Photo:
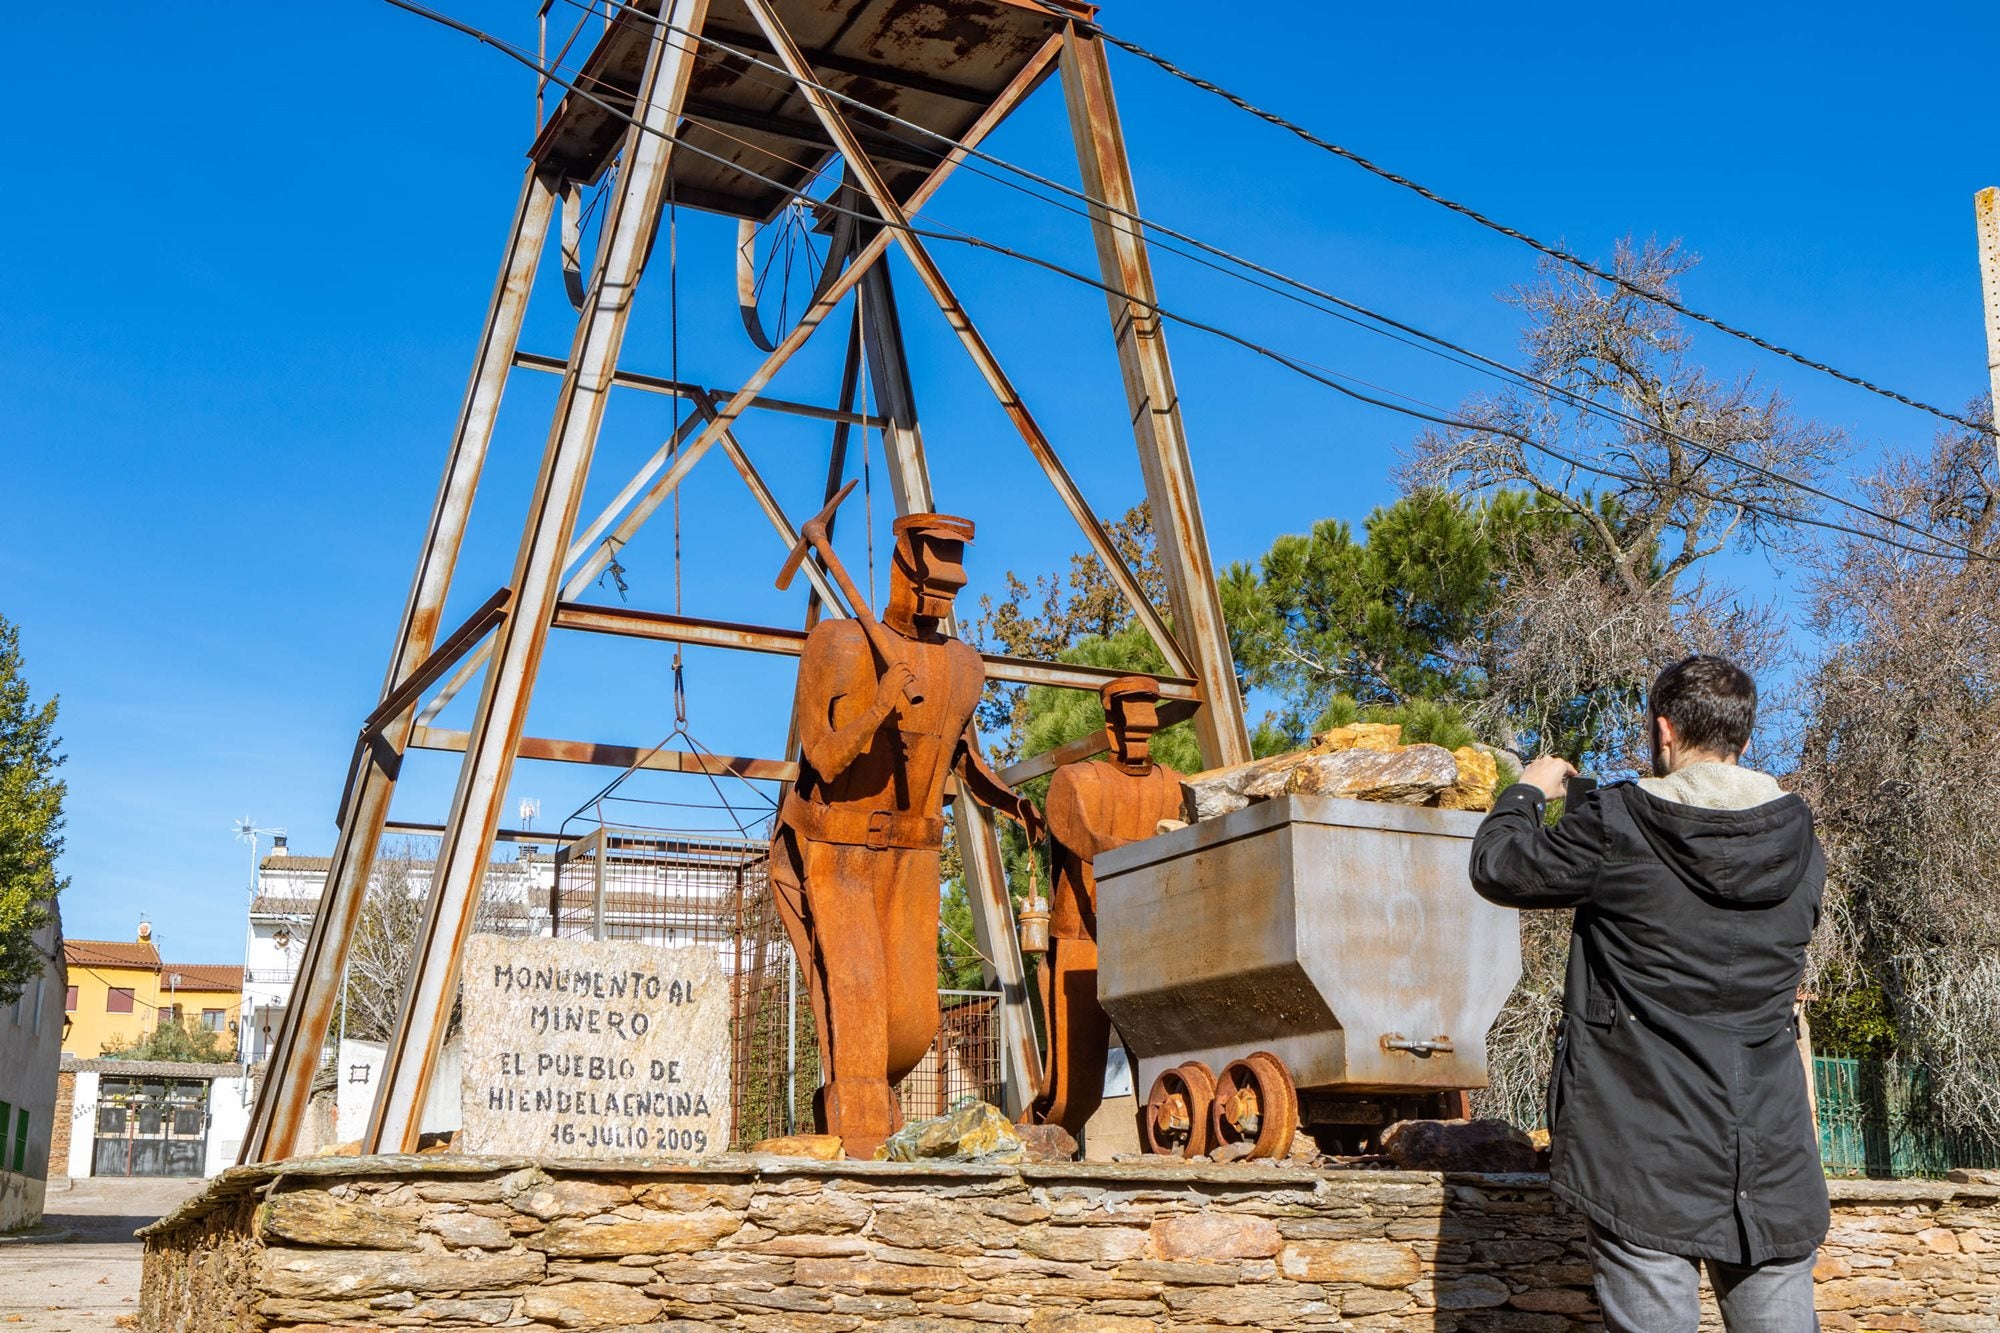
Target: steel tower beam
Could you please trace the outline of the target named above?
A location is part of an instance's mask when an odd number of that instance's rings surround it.
[[[1205,765],[1212,767],[1247,762],[1251,757],[1247,727],[1198,498],[1147,245],[1140,225],[1093,203],[1090,216],[1105,285],[1128,295],[1106,294],[1176,633],[1194,655],[1191,673],[1203,684],[1205,707],[1193,718]],[[1140,214],[1102,39],[1072,25],[1066,32],[1061,74],[1085,193],[1133,217]]]
[[[386,1054],[384,1075],[365,1138],[365,1151],[412,1151],[418,1146],[422,1111],[453,1003],[462,949],[471,930],[535,679],[562,580],[563,568],[635,292],[657,229],[666,185],[672,140],[695,60],[695,42],[675,36],[668,25],[698,33],[706,16],[707,0],[672,0],[652,27],[647,62],[624,147],[624,167],[605,220],[594,278],[579,320],[514,571],[512,609],[498,631],[431,883],[430,896],[398,1025]]]
[[[344,974],[350,948],[412,724],[410,707],[404,707],[384,726],[376,743],[360,747],[351,797],[342,811],[325,889],[309,935],[291,1003],[286,1005],[240,1157],[243,1162],[272,1160],[293,1155]],[[557,185],[531,166],[522,185],[501,266],[382,691],[384,701],[404,686],[432,651],[545,240],[557,199]]]
[[[1112,541],[1055,452],[1053,446],[910,223],[910,211],[899,204],[855,132],[814,77],[804,55],[767,0],[743,0],[798,88],[843,156],[880,217],[887,222],[894,238],[1092,547],[1169,664],[1177,673],[1192,674],[1192,663],[1115,549]]]

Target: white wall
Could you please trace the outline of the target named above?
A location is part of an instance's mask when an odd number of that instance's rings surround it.
[[[348,1039],[339,1044],[337,1078],[336,1142],[346,1143],[358,1139],[365,1131],[386,1059],[386,1044]],[[455,1131],[461,1127],[462,1064],[460,1043],[455,1036],[442,1048],[421,1121],[421,1132]]]
[[[208,1139],[204,1175],[213,1176],[235,1164],[248,1130],[251,1107],[246,1102],[247,1080],[239,1076],[210,1080]]]
[[[90,1176],[94,1150],[94,1137],[100,1075],[96,1072],[81,1070],[74,1074],[71,1135],[67,1175],[80,1178]]]

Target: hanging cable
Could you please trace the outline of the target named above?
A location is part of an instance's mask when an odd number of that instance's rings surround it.
[[[1385,389],[1309,361],[1280,352],[1215,325],[1179,313],[1051,261],[989,241],[942,222],[949,232],[912,227],[889,229],[987,250],[1050,272],[1153,311],[1162,318],[1208,333],[1278,362],[1286,368],[1362,402],[1442,425],[1497,434],[1592,474],[1634,485],[1655,485],[1650,479],[1592,465],[1524,434],[1488,424],[1467,422],[1448,413],[1447,409],[1403,393]],[[1830,493],[1809,483],[1592,402],[1545,381],[1530,381],[1582,409],[1597,407],[1598,412],[1695,450],[1711,460],[1720,460],[1772,482],[1846,507],[1865,517],[1944,545],[1967,557],[1990,558],[1972,548],[1928,530]],[[1893,547],[1921,554],[1937,553],[1842,525],[1740,501],[1720,501],[1777,522],[1793,522],[1886,542]],[[1329,377],[1350,381],[1406,400],[1422,410],[1413,410],[1358,391]],[[748,147],[756,147],[718,128],[712,132]],[[738,168],[772,186],[783,188],[777,181]],[[770,152],[779,162],[797,167],[803,165]],[[696,146],[682,144],[689,152],[705,153]],[[865,300],[857,298],[857,312],[865,307]],[[864,435],[864,469],[867,459]]]
[[[872,457],[868,421],[871,415],[870,392],[872,377],[872,362],[866,357],[867,337],[866,312],[868,306],[865,279],[855,292],[857,331],[863,350],[863,368],[860,378],[863,460],[864,525],[866,533],[866,554],[868,593],[871,614],[883,606],[877,585],[872,498]]]
[[[821,208],[851,214],[867,224],[918,237],[943,240],[985,250],[1029,264],[1153,311],[1161,318],[1223,338],[1354,399],[1435,424],[1509,438],[1587,473],[1638,485],[1653,485],[1648,479],[1587,463],[1517,431],[1402,406],[1352,389],[1306,363],[1220,327],[1180,313],[1056,263],[957,230],[955,234],[892,222],[824,201],[815,201]],[[500,38],[409,0],[384,0],[390,4],[473,37],[525,65],[634,128],[674,141],[679,149],[713,161],[790,195],[791,188],[738,162],[642,124],[623,109],[542,67],[533,57]],[[1920,555],[1937,557],[1939,550],[1916,547],[1881,534],[1743,501],[1726,501],[1741,510],[1783,523],[1796,523],[1874,541]],[[1705,454],[1796,489],[1809,490],[1809,485],[1692,441],[1683,441]],[[1958,554],[1983,561],[1995,558],[1927,530],[1923,537]],[[1847,501],[1839,501],[1870,517],[1893,526],[1898,520]],[[779,158],[760,146],[759,152]]]
[[[794,80],[787,70],[731,43],[667,25],[754,68],[774,72],[783,82],[761,79],[746,69],[739,78],[780,93],[801,82],[865,114],[906,129],[1081,201],[1087,207],[1077,207],[1038,193],[1002,175],[965,163],[963,168],[1048,205],[1091,221],[1095,208],[1126,219],[1138,227],[1196,248],[1200,255],[1154,239],[1153,246],[1224,275],[1468,369],[1545,391],[1581,412],[1638,429],[1715,457],[1712,447],[1483,354],[1090,195],[922,125],[874,107],[823,83]],[[1936,534],[1804,481],[1725,454],[1735,465],[1880,522],[1929,539]],[[719,126],[704,123],[707,130],[784,165],[805,171],[806,164],[744,139]],[[644,15],[624,0],[563,0],[588,14],[597,12],[599,4]],[[950,152],[930,148],[890,129],[888,135],[943,162]],[[1421,399],[1344,375],[1346,379],[1426,407]],[[1231,265],[1272,280],[1263,282],[1224,265]]]
[[[606,564],[596,580],[597,587],[603,589],[606,577],[612,580],[621,603],[626,602],[629,584],[625,576],[628,571],[616,558],[621,543],[614,537],[607,536],[604,541]]]
[[[1819,361],[1688,306],[1671,296],[1646,288],[1573,253],[1504,224],[1467,205],[1451,199],[1370,160],[1175,64],[1170,60],[1134,42],[1119,37],[1052,0],[1034,0],[1037,5],[1179,79],[1364,170],[1497,233],[1520,242],[1548,257],[1692,320],[1838,380],[1986,436],[1996,435],[1995,424],[1962,416]]]
[[[1549,257],[1671,311],[1818,372],[1986,436],[1996,435],[1995,425],[1954,413],[1814,359],[1689,307],[1676,298],[1634,282],[1570,252],[1502,224],[1467,205],[1456,202],[1187,71],[1165,57],[1119,37],[1052,0],[1034,0],[1041,7],[1166,72],[1318,147],[1503,235],[1519,241]],[[813,87],[878,118],[898,123],[944,141],[965,152],[1149,226],[1156,226],[1099,200],[953,140],[929,128],[885,112],[838,91],[815,83]],[[789,75],[786,69],[726,42],[667,23],[671,29],[761,67]],[[654,19],[625,0],[564,0],[568,5],[590,12],[619,10]]]
[[[678,254],[676,173],[670,158],[667,175],[669,260],[670,336],[670,378],[678,383],[680,379],[679,347]],[[675,616],[683,615],[682,582],[682,520],[681,487],[675,486],[673,492],[673,551]],[[685,730],[688,720],[683,653],[683,645],[676,640],[672,662],[672,692],[676,727]],[[669,456],[679,448],[682,404],[680,394],[672,395],[673,437],[674,447]]]

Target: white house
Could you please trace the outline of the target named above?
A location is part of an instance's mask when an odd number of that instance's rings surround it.
[[[290,1001],[332,863],[328,857],[292,855],[282,834],[259,866],[256,891],[247,913],[240,1059],[252,1064],[265,1059]],[[510,933],[548,935],[549,907],[555,872],[553,857],[523,848],[517,857],[493,861],[485,888],[489,902],[501,912]],[[407,862],[409,893],[416,895],[429,891],[431,861]]]

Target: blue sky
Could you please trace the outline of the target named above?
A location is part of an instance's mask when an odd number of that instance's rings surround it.
[[[353,728],[373,704],[500,250],[532,122],[532,75],[489,50],[381,4],[33,9],[13,15],[15,104],[0,134],[15,171],[17,205],[0,215],[0,486],[0,612],[19,623],[37,695],[60,692],[69,784],[68,933],[127,938],[144,912],[175,960],[240,958],[248,850],[230,837],[237,816],[288,827],[296,851],[325,854]],[[1956,407],[1983,388],[1985,367],[1970,195],[2000,178],[1988,86],[2000,8],[1918,5],[1895,16],[1854,5],[1265,6],[1252,22],[1217,27],[1212,4],[1111,2],[1106,25],[1489,214],[1602,259],[1625,232],[1683,238],[1707,260],[1685,285],[1689,302],[1925,399]],[[1169,223],[1490,353],[1511,356],[1519,327],[1495,295],[1532,277],[1531,253],[1113,53],[1143,208]],[[1172,346],[1217,561],[1247,559],[1323,515],[1358,520],[1392,493],[1387,474],[1412,427],[1195,332],[1174,331]],[[1114,516],[1142,495],[1099,294],[989,255],[941,246],[939,258],[1100,513]],[[1059,565],[1081,543],[908,270],[897,269],[939,502],[980,522],[972,592]],[[1159,261],[1164,300],[1307,358],[1446,407],[1479,385],[1464,372],[1169,258]],[[530,732],[651,745],[671,726],[667,657],[657,646],[563,636],[551,649]],[[801,598],[769,588],[782,554],[716,456],[684,492],[684,600],[690,613],[794,624]],[[506,578],[544,430],[549,385],[520,374],[511,389],[451,610],[462,615]],[[730,298],[730,223],[682,215],[679,361],[684,375],[728,386],[755,364]],[[717,751],[774,754],[782,743],[789,667],[689,654],[693,734]],[[1880,447],[1928,440],[1929,419],[1713,335],[1696,349],[1718,371],[1755,371],[1855,439],[1859,467]],[[1081,269],[1093,266],[1078,219],[964,175],[939,197],[937,216]],[[824,464],[824,432],[759,416],[742,439],[794,515],[810,513]],[[663,399],[614,404],[585,511],[593,511],[672,423]],[[1048,86],[992,141],[995,152],[1073,181],[1061,95]],[[661,521],[627,553],[632,605],[672,607],[672,531]],[[602,780],[596,772],[523,764],[512,785],[554,824]],[[665,373],[674,341],[657,281],[626,346],[627,367]],[[441,818],[453,773],[443,756],[416,756],[397,815]],[[781,376],[773,392],[830,402],[838,350],[829,338]],[[524,347],[562,354],[567,310],[548,264]],[[531,4],[455,0],[454,15],[532,44]],[[1758,596],[1786,598],[1785,572],[1748,558],[1727,573]],[[861,523],[848,522],[848,558],[866,567]]]

